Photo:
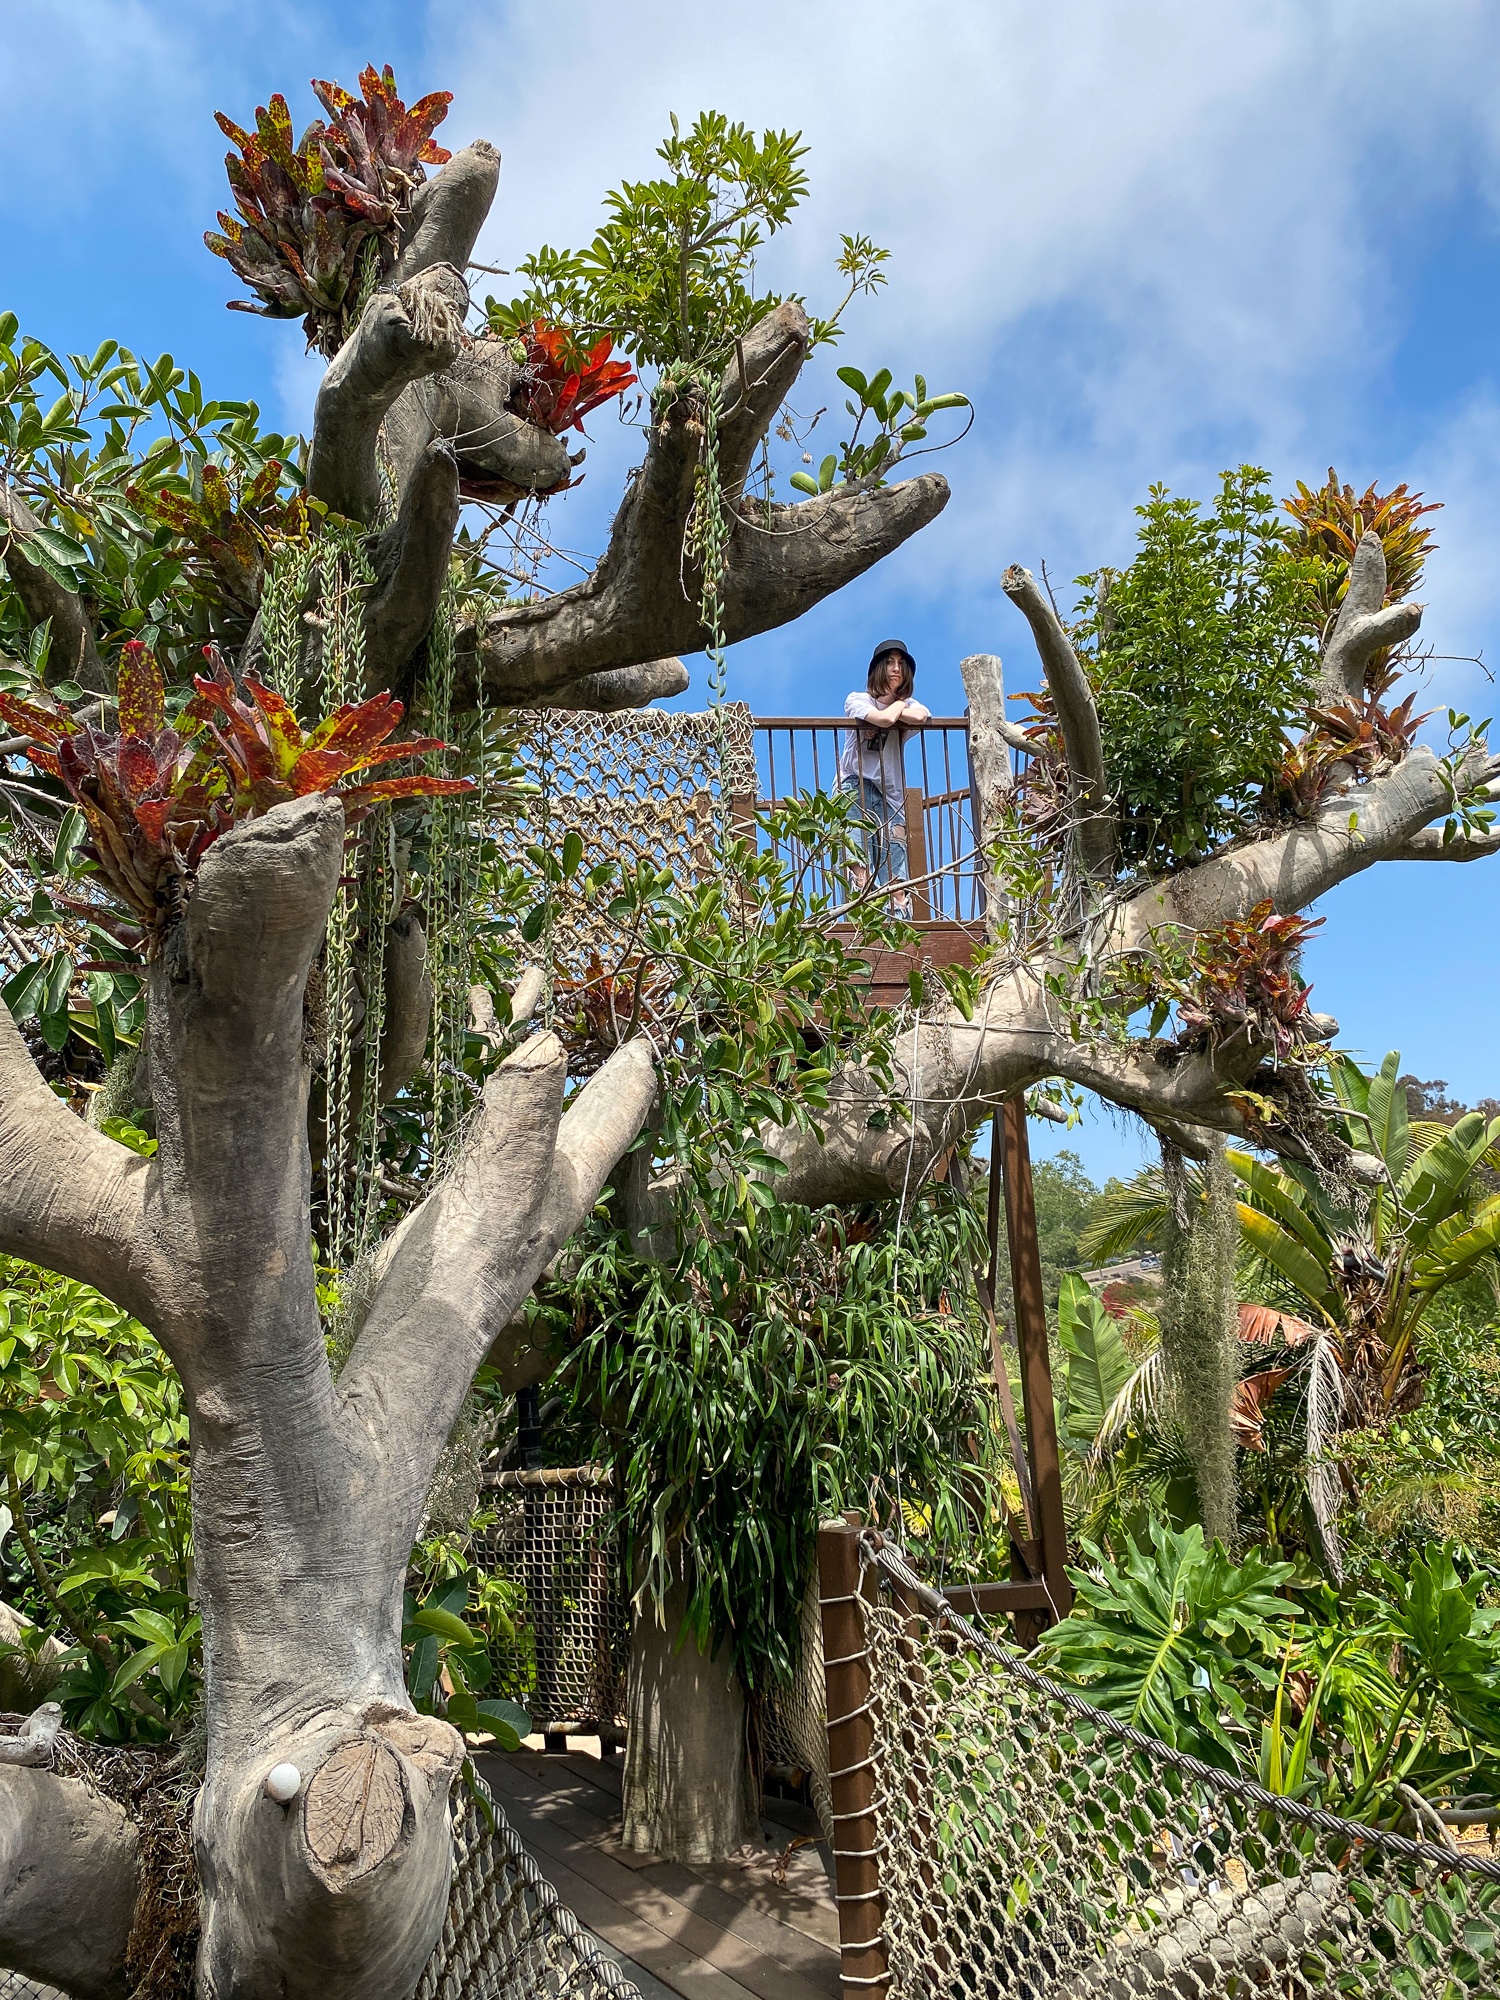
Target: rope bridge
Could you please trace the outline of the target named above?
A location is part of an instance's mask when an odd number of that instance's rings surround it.
[[[955,1995],[984,2000],[1295,2000],[1339,1996],[1371,2000],[1491,2000],[1500,1990],[1500,1863],[1485,1854],[1408,1840],[1296,1802],[1174,1751],[1028,1667],[1020,1655],[953,1611],[881,1537],[838,1522],[821,1531],[819,1553],[844,1994],[915,2000]]]

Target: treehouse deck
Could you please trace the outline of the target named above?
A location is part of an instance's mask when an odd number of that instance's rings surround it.
[[[908,998],[912,971],[969,965],[983,934],[983,903],[973,830],[974,816],[966,717],[935,717],[910,730],[905,753],[906,778],[904,828],[912,919],[920,938],[916,947],[900,952],[865,953],[871,967],[872,996],[880,1007],[896,1006]],[[800,796],[837,790],[839,756],[849,724],[845,717],[756,717],[753,722],[757,796],[734,801],[742,821]],[[783,858],[803,871],[807,892],[840,900],[841,889],[825,859],[789,844]]]
[[[621,1759],[579,1751],[557,1754],[524,1749],[514,1753],[481,1755],[477,1765],[539,1868],[577,1918],[620,1962],[648,2000],[835,2000],[840,1993],[839,1928],[827,1853],[812,1812],[769,1799],[761,1821],[764,1839],[733,1860],[715,1865],[674,1863],[624,1850],[620,1838]]]

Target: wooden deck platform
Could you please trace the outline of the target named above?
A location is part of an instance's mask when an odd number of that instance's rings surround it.
[[[798,1806],[768,1800],[762,1826],[765,1838],[728,1862],[715,1865],[678,1864],[628,1852],[620,1844],[621,1758],[598,1758],[577,1750],[559,1754],[526,1750],[479,1755],[477,1764],[540,1869],[584,1926],[610,1949],[649,2000],[836,2000],[840,1992],[837,1918],[826,1851],[813,1814]]]

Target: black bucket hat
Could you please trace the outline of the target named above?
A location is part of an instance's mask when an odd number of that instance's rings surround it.
[[[876,647],[871,657],[869,671],[872,671],[879,660],[888,655],[893,653],[905,658],[914,673],[918,664],[903,640],[897,639],[886,639]]]

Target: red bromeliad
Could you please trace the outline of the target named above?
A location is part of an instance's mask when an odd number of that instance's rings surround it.
[[[582,430],[582,418],[608,399],[621,394],[638,380],[628,363],[612,361],[613,340],[604,336],[586,354],[576,349],[569,330],[536,319],[522,334],[527,355],[517,394],[524,400],[518,411],[540,427],[559,435],[570,427]]]
[[[1178,1003],[1178,1028],[1184,1041],[1220,1042],[1249,1029],[1272,1044],[1277,1057],[1284,1057],[1298,1041],[1297,1025],[1307,1008],[1310,990],[1297,975],[1294,963],[1306,938],[1325,920],[1276,913],[1272,899],[1264,899],[1247,914],[1195,939],[1191,953],[1191,969]]]
[[[219,126],[240,150],[226,156],[226,169],[240,217],[219,213],[223,233],[207,232],[204,241],[257,293],[256,301],[234,301],[235,308],[277,317],[302,315],[309,340],[331,355],[342,342],[372,253],[382,274],[394,263],[399,224],[426,164],[442,165],[452,156],[430,136],[451,103],[451,93],[433,92],[408,109],[397,94],[392,70],[367,67],[360,75],[363,103],[335,83],[314,81],[313,88],[329,113],[331,123],[314,122],[295,144],[289,108],[280,93],[258,110],[253,133],[217,112]]]
[[[214,648],[203,649],[214,673],[195,679],[196,694],[182,711],[181,728],[166,723],[163,676],[152,652],[139,641],[125,646],[119,671],[118,734],[106,735],[66,714],[0,694],[0,719],[34,739],[27,754],[35,768],[61,781],[83,815],[90,837],[85,850],[108,889],[130,911],[133,921],[114,919],[90,906],[88,916],[151,959],[190,896],[192,878],[209,846],[228,828],[290,799],[325,792],[339,797],[351,825],[382,801],[466,792],[473,781],[413,773],[347,784],[375,767],[448,747],[436,738],[387,741],[404,714],[403,705],[385,693],[344,706],[306,735],[283,698],[247,675],[250,704],[238,699],[230,670]]]

